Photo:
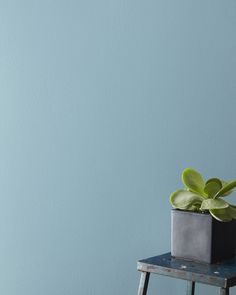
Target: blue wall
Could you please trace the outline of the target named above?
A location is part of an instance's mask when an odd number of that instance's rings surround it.
[[[114,0],[62,1],[48,0],[36,1],[24,0],[20,1],[2,0],[0,4],[0,280],[0,293],[7,295],[107,295],[136,294],[139,276],[136,270],[136,260],[170,251],[170,206],[168,200],[170,192],[181,186],[180,175],[182,169],[188,166],[198,169],[207,177],[218,176],[227,179],[236,178],[236,113],[236,1],[205,0],[195,1],[184,0],[134,1]],[[157,277],[150,282],[150,294],[184,294],[185,282]],[[214,295],[216,290],[212,287],[196,286],[204,292]]]

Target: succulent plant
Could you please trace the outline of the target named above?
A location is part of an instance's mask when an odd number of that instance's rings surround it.
[[[233,190],[236,186],[236,180],[226,182],[218,178],[209,178],[206,182],[200,173],[195,170],[191,168],[186,168],[182,173],[182,181],[185,187],[184,189],[177,190],[170,195],[170,201],[173,207],[177,209],[193,211],[200,212],[208,212],[216,219],[223,222],[227,222],[233,220],[231,219],[236,219],[236,206],[226,202],[223,198],[229,195]]]

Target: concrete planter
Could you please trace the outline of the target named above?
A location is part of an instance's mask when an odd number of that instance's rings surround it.
[[[235,254],[236,242],[236,221],[234,220],[230,222],[220,222],[215,219],[209,214],[198,213],[194,212],[174,209],[171,212],[171,255],[174,257],[208,263],[213,263],[232,258]]]

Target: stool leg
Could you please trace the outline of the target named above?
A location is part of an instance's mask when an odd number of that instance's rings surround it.
[[[138,295],[146,295],[147,293],[148,284],[149,280],[150,273],[148,272],[141,272],[141,276],[139,284]]]
[[[221,288],[220,291],[220,295],[229,295],[229,288]]]
[[[195,291],[195,282],[193,281],[187,281],[187,293],[185,294],[190,295],[194,295]]]

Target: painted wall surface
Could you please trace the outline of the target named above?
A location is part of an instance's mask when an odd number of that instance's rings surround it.
[[[32,1],[0,0],[0,293],[6,295],[107,295],[136,294],[139,278],[136,268],[136,260],[170,251],[170,213],[169,194],[181,186],[180,173],[184,167],[193,167],[201,171],[206,177],[218,176],[228,180],[236,177],[236,1],[206,0],[195,1],[179,0],[149,0],[145,1],[117,0],[58,1],[52,0]],[[150,294],[184,294],[185,282],[161,277],[153,277],[150,282]],[[197,286],[197,292],[213,295],[218,291],[213,287]]]

